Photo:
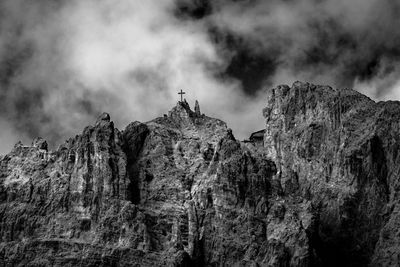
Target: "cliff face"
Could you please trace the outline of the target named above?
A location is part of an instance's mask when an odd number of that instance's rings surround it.
[[[323,266],[393,266],[399,264],[399,241],[397,224],[399,220],[398,204],[399,162],[398,152],[400,137],[400,102],[374,102],[368,98],[352,90],[334,90],[330,87],[316,86],[311,84],[296,82],[292,87],[280,86],[269,91],[268,103],[263,112],[266,119],[265,146],[267,156],[277,164],[277,176],[282,186],[283,193],[287,196],[293,196],[309,200],[318,210],[318,234],[314,242],[315,248]]]
[[[102,114],[93,126],[86,127],[82,134],[70,139],[54,151],[48,151],[46,141],[37,138],[30,147],[18,143],[11,152],[0,160],[0,266],[286,266],[377,266],[398,264],[398,221],[398,161],[400,104],[396,102],[376,103],[352,90],[338,90],[297,82],[292,87],[280,86],[269,91],[268,102],[263,112],[266,119],[264,147],[237,141],[224,122],[201,114],[199,104],[193,112],[186,102],[180,102],[166,115],[146,123],[133,122],[121,132],[115,128],[108,114]]]
[[[47,144],[39,138],[32,146],[16,145],[12,152],[1,159],[0,188],[0,266],[162,266],[249,265],[257,263],[272,266],[308,266],[312,261],[312,250],[309,237],[314,224],[314,213],[309,201],[294,202],[281,196],[279,181],[275,180],[276,166],[257,149],[236,140],[224,122],[201,115],[198,107],[194,113],[184,101],[175,106],[167,116],[145,123],[133,122],[122,133],[115,129],[107,114],[103,114],[94,125],[86,128],[83,133],[69,140],[55,151],[47,151]]]

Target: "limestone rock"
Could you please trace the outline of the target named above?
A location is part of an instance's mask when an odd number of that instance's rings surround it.
[[[167,115],[146,123],[136,122],[129,124],[123,132],[116,130],[107,113],[100,116],[95,125],[86,127],[82,134],[68,140],[55,151],[45,152],[43,139],[36,140],[32,146],[16,146],[13,151],[1,159],[0,180],[0,265],[10,266],[15,265],[49,266],[80,265],[103,266],[117,265],[124,266],[206,266],[223,264],[300,265],[311,261],[311,241],[307,231],[312,232],[314,212],[309,202],[297,204],[288,199],[282,198],[272,185],[276,168],[274,163],[266,159],[258,152],[237,141],[224,122],[205,116],[200,116],[191,110],[187,102],[180,102]],[[307,218],[307,223],[300,223],[302,217]]]
[[[10,153],[0,158],[0,266],[369,266],[395,266],[399,264],[399,238],[397,234],[400,218],[399,193],[400,104],[396,102],[375,102],[352,90],[335,90],[329,87],[297,82],[291,86],[279,86],[268,91],[268,101],[263,111],[266,121],[266,128],[256,133],[264,134],[264,140],[257,142],[239,142],[223,121],[200,114],[197,102],[193,112],[186,101],[180,102],[166,115],[145,123],[133,122],[120,132],[114,125],[107,113],[102,114],[93,126],[86,127],[81,134],[68,140],[54,151],[48,151],[44,139],[35,139],[32,146],[16,145]]]
[[[283,85],[270,90],[267,106],[263,111],[266,119],[266,127],[264,142],[267,156],[277,164],[277,175],[285,195],[297,196],[301,199],[309,199],[318,210],[319,218],[318,234],[315,248],[323,266],[391,266],[399,264],[397,244],[395,220],[398,202],[397,193],[399,157],[398,159],[400,106],[399,102],[375,102],[355,91],[347,89],[335,90],[326,86],[318,86],[306,83],[297,82],[291,87]]]
[[[48,151],[46,150],[48,150],[48,146],[47,142],[43,138],[39,137],[34,140],[33,139],[32,146],[35,147],[36,147],[40,149]]]
[[[196,99],[195,104],[195,113],[197,116],[201,116],[200,105],[199,107],[199,103]]]
[[[102,123],[106,123],[110,122],[110,116],[109,114],[104,112],[104,113],[101,114],[98,118],[96,122],[96,125],[98,125]]]

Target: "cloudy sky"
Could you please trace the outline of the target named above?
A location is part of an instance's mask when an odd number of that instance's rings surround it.
[[[7,153],[19,139],[28,145],[35,136],[43,136],[53,147],[68,137],[79,133],[103,111],[109,112],[120,130],[133,120],[147,121],[165,113],[179,100],[177,93],[181,88],[187,92],[186,98],[192,105],[197,98],[204,113],[225,120],[238,138],[243,139],[251,132],[263,128],[262,108],[265,104],[264,90],[281,83],[290,84],[297,80],[301,80],[338,87],[352,87],[377,100],[400,99],[400,1],[394,0],[182,0],[0,0],[0,154]]]

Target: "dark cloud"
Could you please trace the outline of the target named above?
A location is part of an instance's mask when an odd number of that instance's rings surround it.
[[[264,62],[257,71],[261,74],[263,69],[268,69],[270,74],[256,75],[251,79],[255,84],[268,82],[273,83],[280,77],[291,80],[303,79],[320,83],[330,83],[334,86],[341,87],[356,87],[360,84],[373,83],[377,79],[386,81],[384,89],[381,85],[375,92],[371,92],[372,96],[379,98],[394,89],[397,80],[392,80],[393,74],[398,74],[398,67],[400,51],[400,32],[396,29],[400,28],[400,2],[396,1],[361,0],[339,1],[334,0],[268,1],[219,1],[214,2],[211,24],[219,32],[228,33],[232,38],[243,40],[246,44],[233,45],[221,44],[238,57],[230,57],[230,64],[227,73],[242,81],[246,92],[253,93],[255,88],[246,83],[247,75],[241,77],[229,70],[255,65],[254,62]]]
[[[241,81],[241,87],[244,91],[244,92],[250,96],[257,96],[258,91],[259,91],[268,84],[268,82],[274,75],[277,64],[275,54],[271,53],[273,49],[267,53],[255,50],[244,40],[239,36],[231,34],[227,32],[222,32],[215,28],[211,28],[209,31],[210,37],[218,48],[220,49],[220,54],[224,54],[225,58],[228,63],[226,67],[220,75],[223,78],[229,77]]]
[[[211,14],[212,14],[212,3],[208,0],[194,0],[190,1],[184,0],[178,0],[177,2],[176,0],[175,14],[178,18],[183,19],[193,19],[197,20],[202,19],[207,16]]]
[[[5,153],[19,138],[26,142],[39,135],[56,144],[80,131],[102,111],[109,111],[120,128],[134,120],[149,120],[166,112],[177,100],[177,90],[183,88],[189,101],[199,100],[203,110],[210,115],[222,118],[234,129],[235,135],[244,138],[249,132],[264,127],[261,112],[263,101],[262,90],[278,83],[290,83],[296,80],[302,80],[339,87],[352,87],[377,99],[400,98],[400,31],[400,2],[393,0],[269,0],[168,0],[162,1],[70,0],[5,0],[0,3],[0,142],[0,153]]]
[[[248,129],[261,122],[261,116],[256,120],[248,119],[253,103],[243,95],[239,82],[229,77],[220,77],[227,65],[226,59],[211,40],[205,18],[211,15],[210,5],[205,1],[198,1],[185,5],[173,0],[125,1],[106,0],[66,1],[49,1],[6,0],[1,2],[0,35],[0,92],[1,96],[0,133],[0,153],[6,153],[14,143],[21,139],[26,143],[36,136],[42,136],[54,145],[79,132],[102,111],[108,111],[117,125],[122,128],[132,120],[146,121],[166,113],[176,102],[178,89],[183,88],[189,101],[199,100],[203,110],[212,116],[223,117],[240,136],[247,135]],[[240,117],[248,127],[241,129],[234,123]]]

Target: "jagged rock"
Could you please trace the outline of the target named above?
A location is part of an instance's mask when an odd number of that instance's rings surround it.
[[[18,141],[14,146],[13,148],[16,149],[19,147],[22,147],[23,145],[22,141]]]
[[[301,199],[309,199],[319,210],[319,218],[318,235],[315,241],[315,248],[323,266],[390,266],[399,265],[397,244],[396,231],[393,222],[397,215],[396,209],[398,201],[396,196],[398,179],[398,158],[400,102],[375,102],[355,91],[347,89],[335,90],[326,86],[317,86],[307,83],[295,82],[292,87],[280,86],[269,91],[268,106],[263,110],[266,121],[266,129],[264,140],[267,155],[277,164],[278,172],[277,176],[286,195],[296,195]]]
[[[228,128],[227,130],[226,137],[227,139],[232,140],[236,140],[233,134],[232,129]]]
[[[101,114],[98,118],[95,124],[96,126],[102,123],[106,123],[110,122],[111,118],[110,120],[110,116],[109,114],[104,112],[104,113]]]
[[[144,124],[139,122],[130,123],[121,134],[114,126],[107,114],[101,115],[94,125],[86,127],[82,134],[70,139],[56,150],[43,155],[41,141],[36,141],[32,147],[19,146],[1,160],[0,186],[0,265],[20,265],[53,266],[76,265],[108,266],[112,265],[131,266],[198,266],[222,264],[259,264],[263,265],[304,264],[311,260],[308,231],[314,224],[310,222],[315,214],[308,203],[296,204],[287,199],[282,199],[271,184],[276,170],[275,164],[236,140],[224,122],[205,116],[199,116],[191,110],[187,102],[180,102],[167,115]]]
[[[34,140],[33,139],[32,146],[35,147],[36,147],[40,149],[48,151],[46,150],[48,150],[48,146],[47,141],[40,137],[39,137]]]
[[[320,266],[393,266],[399,263],[399,238],[397,234],[400,210],[398,198],[399,182],[400,104],[396,102],[375,102],[352,90],[335,90],[329,87],[297,82],[291,86],[279,86],[269,91],[268,103],[263,112],[267,122],[263,141],[258,145],[238,141],[223,121],[202,115],[196,107],[194,113],[186,101],[180,102],[166,115],[145,123],[133,122],[121,132],[115,128],[108,114],[102,114],[93,126],[86,127],[81,134],[67,141],[54,151],[47,151],[44,139],[36,139],[31,146],[16,145],[10,153],[0,158],[0,266]]]
[[[196,99],[195,104],[195,113],[197,116],[201,116],[200,105],[199,107],[199,103]]]

